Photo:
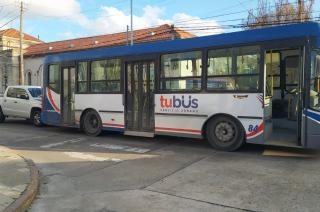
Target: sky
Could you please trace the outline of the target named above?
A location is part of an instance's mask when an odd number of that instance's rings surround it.
[[[25,6],[24,13],[24,32],[37,37],[46,42],[98,35],[125,31],[127,26],[130,25],[130,0],[23,0]],[[138,29],[160,25],[165,23],[172,24],[199,36],[227,32],[236,30],[229,27],[233,25],[241,24],[246,17],[249,9],[256,9],[258,0],[133,0],[133,11],[134,29]],[[19,29],[19,0],[0,0],[0,30],[11,27]],[[314,15],[319,16],[320,12],[320,0],[315,0]],[[296,0],[288,0],[292,3]]]

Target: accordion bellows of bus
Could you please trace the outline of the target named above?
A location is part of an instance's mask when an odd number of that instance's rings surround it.
[[[307,22],[309,23],[287,25],[179,40],[152,42],[133,45],[103,48],[53,54],[46,56],[43,70],[43,105],[41,119],[46,125],[77,127],[82,129],[87,135],[96,136],[103,130],[118,131],[128,135],[152,137],[156,135],[166,135],[195,138],[206,138],[214,148],[225,151],[237,150],[243,143],[248,143],[306,148],[320,148],[320,27],[319,23]]]

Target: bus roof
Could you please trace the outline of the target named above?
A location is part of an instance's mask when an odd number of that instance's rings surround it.
[[[61,53],[48,55],[45,59],[45,64],[78,60],[84,60],[115,57],[121,57],[131,55],[136,55],[151,54],[163,52],[177,52],[200,48],[224,46],[229,45],[235,45],[265,41],[286,39],[310,36],[318,36],[318,45],[320,48],[320,24],[315,22],[309,22],[307,23],[293,24],[282,26],[277,26],[259,29],[247,30],[235,32],[186,39],[178,40],[152,42],[148,43],[136,44],[133,46],[124,46],[108,47],[86,50]]]

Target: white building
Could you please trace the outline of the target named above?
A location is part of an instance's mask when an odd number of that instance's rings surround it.
[[[19,49],[20,45],[20,38],[19,40],[20,34],[18,30],[12,29],[8,29],[0,31],[0,93],[3,93],[7,86],[11,85],[15,85],[19,84],[19,73],[20,61],[19,59],[20,53]],[[23,50],[31,46],[36,44],[43,43],[42,41],[38,39],[27,34],[24,34],[23,45]],[[28,73],[25,73],[26,82],[28,79]]]

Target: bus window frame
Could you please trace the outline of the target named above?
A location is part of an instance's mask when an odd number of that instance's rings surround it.
[[[76,89],[75,94],[87,94],[89,90],[90,78],[89,80],[90,75],[89,72],[90,74],[91,63],[90,65],[90,60],[81,60],[76,62],[76,77],[75,75],[76,79],[75,78],[76,82]],[[87,86],[86,92],[79,92],[79,87],[78,85],[79,81],[78,81],[79,65],[80,63],[84,63],[85,61],[87,64],[87,78],[86,82],[87,84],[86,88]],[[80,82],[84,82],[86,81],[82,81]]]
[[[46,75],[47,79],[45,80],[46,84],[46,86],[56,93],[60,95],[61,95],[62,90],[61,85],[62,85],[61,81],[62,77],[61,78],[62,63],[50,63],[45,67],[47,67],[47,71]],[[50,66],[52,66],[53,65],[58,65],[58,73],[59,71],[58,75],[59,77],[58,81],[58,85],[59,91],[58,91],[50,86]]]
[[[76,61],[76,90],[75,94],[123,94],[124,92],[124,87],[123,89],[124,82],[124,78],[123,74],[124,72],[124,68],[123,64],[125,60],[124,59],[123,57],[112,57],[104,58],[97,58],[90,60],[80,60]],[[120,61],[120,79],[118,80],[113,80],[116,81],[120,81],[120,91],[114,92],[108,92],[110,91],[102,92],[92,92],[91,89],[91,70],[92,72],[91,66],[92,62],[106,60],[111,60],[114,59],[119,59]],[[78,73],[79,63],[81,63],[82,62],[87,62],[88,66],[87,77],[87,91],[85,92],[79,92],[78,89]]]
[[[301,63],[301,57],[304,55],[298,55],[296,56],[288,56],[284,58],[284,67],[283,72],[285,73],[282,73],[283,77],[283,90],[287,90],[287,86],[298,86],[299,84],[299,82],[298,82],[294,84],[287,83],[287,59],[294,58],[294,57],[298,57],[299,61],[298,62],[298,68],[300,68],[302,64]],[[280,83],[280,88],[281,86],[281,81]]]
[[[111,57],[109,58],[105,58],[90,60],[89,64],[88,65],[90,66],[89,71],[89,79],[88,77],[89,83],[89,88],[88,92],[91,94],[121,94],[123,93],[122,88],[122,78],[123,72],[122,67],[123,59],[119,57]],[[120,83],[120,87],[119,91],[116,92],[112,91],[97,92],[93,92],[91,89],[91,85],[92,79],[91,81],[92,71],[92,63],[95,62],[102,61],[106,61],[109,60],[120,60],[120,76],[119,80],[111,80],[105,79],[107,80],[100,80],[103,81],[108,82],[119,81]]]
[[[205,78],[204,91],[207,93],[262,93],[263,91],[263,78],[264,62],[265,60],[264,55],[264,51],[263,47],[260,42],[253,42],[255,43],[250,43],[245,45],[221,46],[214,48],[207,48],[206,51],[206,57]],[[236,49],[248,47],[252,47],[254,46],[258,47],[258,51],[259,58],[258,69],[259,69],[257,74],[241,74],[223,75],[219,75],[215,76],[214,77],[218,78],[229,77],[254,76],[258,76],[259,82],[259,84],[258,89],[254,90],[223,90],[208,89],[207,84],[207,79],[214,76],[209,76],[207,76],[208,72],[208,65],[209,51],[219,50],[222,49]],[[231,58],[232,62],[231,67],[232,65],[232,73],[236,68],[236,63],[233,61],[237,59],[237,54],[235,54],[233,50],[232,51]]]
[[[282,54],[280,50],[272,50],[272,53],[278,53],[279,55],[280,62],[279,64],[280,68],[279,66],[280,71],[278,72],[280,72],[279,75],[273,75],[279,77],[279,86],[275,87],[274,85],[273,89],[276,90],[280,90],[282,89],[281,84],[281,74],[282,64],[283,66],[282,62],[281,57],[282,59]],[[266,54],[271,52],[270,51],[270,50],[269,50],[264,53]],[[267,55],[263,55],[265,56]],[[265,61],[265,58],[264,59]]]
[[[195,49],[191,49],[187,51],[171,51],[160,54],[159,55],[158,77],[157,80],[158,80],[157,85],[157,89],[158,93],[168,94],[175,93],[199,93],[203,92],[203,77],[204,71],[203,73],[204,66],[203,59],[205,52],[204,53],[204,48],[199,48]],[[190,52],[200,52],[201,54],[201,65],[200,69],[201,75],[199,76],[176,77],[174,77],[166,78],[161,76],[162,74],[162,56],[166,55],[175,54],[180,54],[187,53]],[[161,84],[163,79],[167,79],[168,81],[180,79],[182,80],[187,79],[191,79],[191,78],[195,79],[199,79],[201,80],[200,89],[196,90],[185,89],[173,90],[165,89],[161,88]]]
[[[309,71],[310,70],[307,74],[308,75],[307,82],[308,82],[306,87],[307,91],[307,95],[306,93],[307,99],[306,97],[307,108],[311,110],[316,112],[320,112],[320,109],[318,110],[310,106],[310,100],[311,95],[310,97],[311,85],[310,87],[311,75],[312,71],[311,68],[317,69],[316,68],[316,58],[319,54],[320,57],[320,48],[317,48],[310,51],[311,64],[310,62],[309,66],[310,65]],[[320,96],[319,97],[320,99]]]

